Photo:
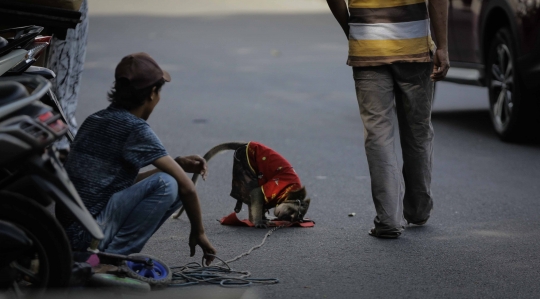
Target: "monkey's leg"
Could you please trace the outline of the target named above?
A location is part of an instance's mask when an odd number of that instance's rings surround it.
[[[267,228],[267,223],[263,219],[263,209],[265,200],[264,199],[264,195],[261,188],[255,188],[250,193],[250,203],[249,207],[250,221],[254,224],[256,228]]]
[[[237,202],[234,209],[235,213],[239,213],[241,211],[243,203],[241,200],[237,200]]]

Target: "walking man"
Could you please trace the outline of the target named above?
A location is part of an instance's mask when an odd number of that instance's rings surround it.
[[[328,5],[349,40],[349,56],[346,64],[353,67],[356,93],[364,128],[365,147],[371,178],[372,195],[377,215],[374,220],[375,227],[370,230],[369,235],[384,238],[396,238],[400,236],[406,223],[418,225],[426,224],[433,206],[432,195],[430,190],[433,152],[433,130],[431,122],[433,83],[445,77],[449,68],[447,44],[447,28],[448,0],[349,0],[348,7],[343,0],[327,0]],[[399,131],[403,160],[403,170],[399,170],[394,147],[394,129],[393,116],[397,113]],[[431,39],[430,19],[432,23],[437,46]]]

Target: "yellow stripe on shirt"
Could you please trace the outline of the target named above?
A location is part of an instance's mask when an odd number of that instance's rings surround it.
[[[425,3],[426,0],[349,0],[349,8],[382,8],[402,6],[416,4],[421,3]]]
[[[349,56],[360,56],[364,57],[375,56],[394,56],[416,54],[427,52],[431,49],[427,37],[420,37],[420,38],[393,40],[349,40]]]

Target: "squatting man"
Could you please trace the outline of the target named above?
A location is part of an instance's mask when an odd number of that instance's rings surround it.
[[[171,215],[183,205],[188,216],[191,226],[189,239],[190,255],[194,257],[196,245],[202,248],[207,266],[213,261],[216,251],[208,239],[203,226],[198,196],[194,185],[185,172],[200,173],[204,178],[208,172],[205,160],[198,156],[172,158],[146,121],[160,100],[160,91],[163,85],[171,80],[170,75],[159,67],[155,60],[145,53],[136,53],[124,57],[116,67],[114,86],[108,94],[110,106],[89,116],[81,126],[72,145],[65,167],[84,203],[103,231],[105,237],[100,243],[98,249],[106,252],[126,255],[140,252],[148,240]],[[74,250],[85,251],[91,241],[91,235],[58,207],[57,215],[65,229]],[[151,164],[155,166],[154,170],[139,173],[140,169]]]

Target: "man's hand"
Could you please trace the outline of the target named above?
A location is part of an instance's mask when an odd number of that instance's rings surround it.
[[[447,38],[448,18],[448,12],[449,0],[429,0],[428,5],[429,15],[432,21],[436,41],[437,49],[434,56],[434,62],[433,71],[430,77],[433,82],[439,81],[445,78],[450,67],[448,55],[448,42]]]
[[[445,78],[450,67],[450,65],[448,55],[448,51],[445,49],[437,49],[434,56],[433,69],[433,71],[430,77],[433,82],[439,81]]]
[[[198,233],[192,231],[189,238],[190,256],[193,257],[196,251],[196,245],[199,245],[203,251],[203,257],[206,261],[206,266],[209,266],[215,258],[216,252],[215,248],[212,245],[205,234],[206,233]]]
[[[198,173],[202,176],[203,180],[205,180],[207,176],[208,173],[206,160],[203,158],[197,155],[190,155],[192,156],[180,157],[175,158],[175,160],[182,168],[185,172],[192,173]]]

